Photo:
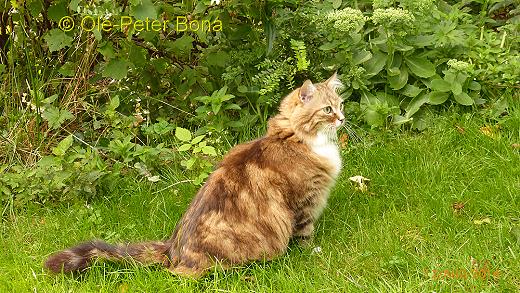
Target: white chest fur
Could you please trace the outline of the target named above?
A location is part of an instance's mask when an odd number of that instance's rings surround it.
[[[318,132],[318,134],[314,140],[311,144],[311,149],[323,159],[325,160],[334,167],[334,178],[338,175],[342,165],[341,158],[338,146],[334,143],[329,140],[325,134]]]

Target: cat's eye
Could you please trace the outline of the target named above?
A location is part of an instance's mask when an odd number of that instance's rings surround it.
[[[323,110],[326,114],[330,114],[334,111],[333,110],[331,106],[326,106],[328,107],[324,107]]]
[[[344,107],[343,101],[342,104],[341,102],[339,107],[340,111],[343,111]]]

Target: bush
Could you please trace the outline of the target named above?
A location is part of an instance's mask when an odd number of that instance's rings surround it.
[[[136,0],[126,2],[67,0],[50,1],[32,0],[23,2],[11,1],[0,5],[0,77],[3,81],[0,93],[1,123],[0,161],[9,175],[2,179],[3,202],[15,199],[63,199],[67,196],[56,198],[57,190],[76,196],[81,193],[94,194],[98,181],[119,168],[131,169],[149,179],[172,160],[183,160],[183,168],[192,170],[191,179],[199,185],[210,170],[218,149],[263,133],[268,118],[275,110],[279,100],[306,79],[318,81],[337,70],[346,86],[342,95],[347,101],[351,121],[373,128],[394,128],[407,127],[421,130],[427,127],[430,113],[454,104],[466,111],[484,110],[496,118],[506,113],[511,95],[517,100],[520,74],[519,40],[520,10],[514,1],[354,1],[254,1],[189,1],[175,2]],[[49,188],[31,196],[22,195],[32,184],[44,180]],[[97,172],[95,176],[86,177],[88,190],[69,188],[81,175]],[[64,142],[71,145],[59,155],[52,153]],[[185,129],[190,136],[175,137],[176,129]],[[77,25],[69,31],[66,21],[73,21]],[[119,26],[102,26],[111,22]]]

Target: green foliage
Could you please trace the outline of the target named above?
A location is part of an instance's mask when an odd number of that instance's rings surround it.
[[[342,95],[347,101],[347,116],[362,127],[423,129],[429,126],[431,114],[455,105],[462,111],[482,111],[495,120],[508,111],[520,85],[519,27],[520,11],[515,1],[353,1],[223,1],[217,6],[208,1],[140,1],[118,2],[103,0],[93,2],[60,0],[47,2],[31,1],[23,4],[11,0],[3,4],[0,27],[10,34],[0,34],[0,136],[0,163],[6,164],[6,173],[19,175],[34,169],[44,157],[58,158],[61,162],[80,152],[90,152],[105,164],[94,183],[101,182],[103,176],[129,170],[148,181],[157,182],[164,168],[179,159],[187,171],[186,176],[198,184],[207,176],[215,159],[225,151],[216,151],[263,133],[268,117],[275,112],[280,99],[306,80],[321,81],[337,71],[346,87]],[[144,20],[160,20],[161,29],[147,29],[132,25],[115,25],[103,31],[96,22],[110,21],[117,24],[123,19]],[[68,15],[76,26],[64,32],[61,19]],[[206,25],[206,29],[186,29],[195,20]],[[81,21],[86,18],[90,20],[81,29]],[[68,164],[60,163],[61,169],[67,170]]]

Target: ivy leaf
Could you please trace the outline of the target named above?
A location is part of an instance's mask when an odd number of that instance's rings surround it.
[[[71,112],[65,109],[61,109],[61,110],[53,106],[49,106],[42,114],[43,119],[47,121],[50,128],[52,129],[56,129],[58,128],[67,120],[74,118],[74,117]]]
[[[426,58],[422,57],[410,56],[405,58],[406,63],[408,67],[415,75],[423,78],[427,78],[431,77],[436,74],[435,73],[435,68],[434,64],[429,61]]]
[[[180,140],[184,142],[189,142],[191,139],[191,134],[189,130],[179,127],[177,127],[175,132],[175,136]]]
[[[73,38],[69,36],[63,31],[59,29],[51,29],[44,37],[50,51],[51,52],[57,51],[62,49],[71,45],[72,43]]]
[[[61,157],[65,155],[66,151],[69,149],[73,142],[73,135],[71,134],[61,141],[56,147],[52,149],[53,154],[54,154]]]
[[[128,62],[120,59],[112,59],[106,65],[103,71],[102,76],[104,77],[108,77],[119,80],[124,78],[127,76],[129,64]]]

